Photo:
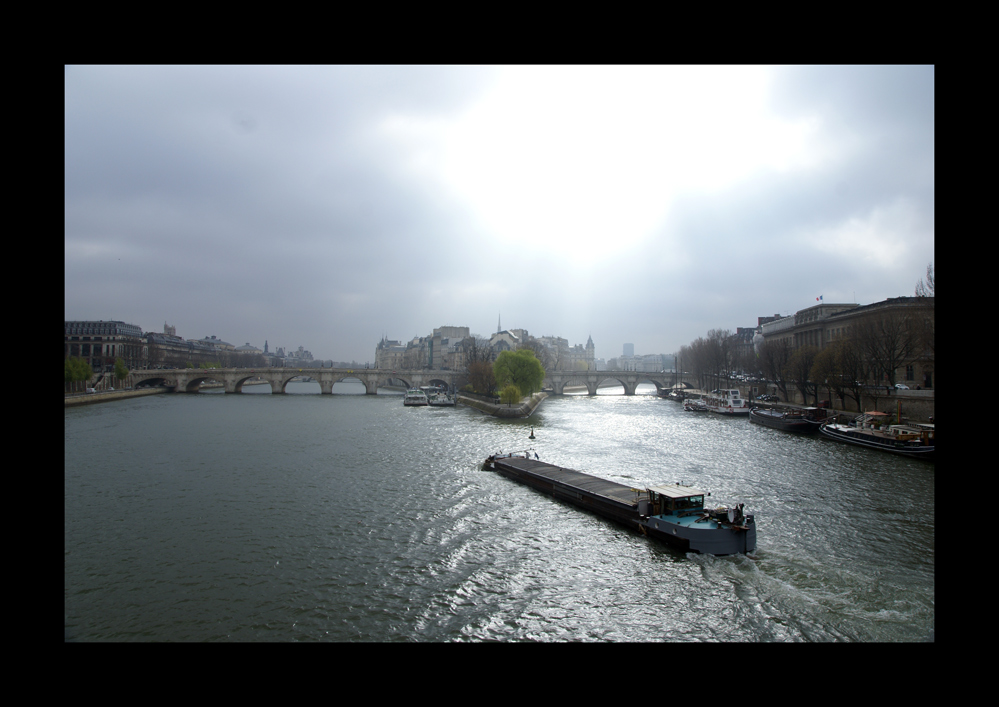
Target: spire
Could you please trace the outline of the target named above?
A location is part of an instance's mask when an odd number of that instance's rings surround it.
[[[498,334],[501,330],[502,332],[501,321],[501,317],[498,313],[498,318],[497,332]]]

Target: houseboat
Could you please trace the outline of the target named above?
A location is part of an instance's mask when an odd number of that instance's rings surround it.
[[[933,460],[935,456],[934,426],[925,424],[890,424],[891,415],[879,412],[868,412],[858,417],[850,424],[839,423],[831,420],[820,427],[820,432],[828,438],[847,443],[911,457]]]

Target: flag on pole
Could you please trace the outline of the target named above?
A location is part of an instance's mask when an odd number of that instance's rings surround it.
[[[820,296],[816,298],[816,301],[822,301],[824,297]]]

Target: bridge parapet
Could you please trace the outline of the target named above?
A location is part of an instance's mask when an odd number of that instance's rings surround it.
[[[638,383],[652,382],[658,390],[673,388],[674,382],[674,374],[633,371],[554,371],[546,374],[544,383],[553,388],[556,394],[562,394],[566,386],[586,386],[589,395],[595,395],[600,384],[609,381],[619,382],[625,388],[625,395],[635,395]]]
[[[134,387],[158,383],[173,388],[174,393],[196,393],[205,381],[213,380],[222,383],[225,393],[240,393],[244,384],[252,379],[260,379],[270,384],[272,394],[283,394],[288,382],[297,377],[304,376],[311,377],[319,383],[322,394],[332,394],[334,383],[347,379],[358,379],[364,384],[366,394],[375,396],[379,387],[388,386],[391,380],[398,380],[409,386],[433,385],[441,383],[451,385],[458,374],[450,371],[329,368],[305,369],[278,368],[218,368],[214,369],[172,369],[138,370],[129,373],[129,383]]]

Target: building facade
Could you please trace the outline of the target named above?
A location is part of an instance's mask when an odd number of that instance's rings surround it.
[[[590,336],[586,344],[570,347],[565,338],[550,336],[537,338],[531,337],[526,329],[499,330],[488,339],[476,339],[470,333],[469,327],[443,326],[433,330],[431,336],[417,337],[405,343],[383,337],[376,346],[374,367],[393,370],[404,369],[409,370],[420,369],[462,371],[466,368],[469,358],[475,356],[481,357],[483,348],[488,349],[490,358],[494,360],[502,351],[515,350],[526,345],[534,348],[539,343],[552,354],[548,358],[555,370],[594,370],[596,365],[595,358],[595,346]]]
[[[888,365],[892,371],[882,370],[877,380],[868,381],[873,384],[884,384],[892,380],[931,390],[935,383],[934,350],[935,307],[933,297],[898,297],[867,305],[846,304],[821,304],[801,310],[792,315],[763,323],[759,328],[765,343],[784,342],[793,350],[803,346],[815,346],[821,349],[839,340],[854,339],[864,344],[866,350],[873,353],[868,357],[883,359],[871,362],[872,370]]]
[[[99,321],[65,321],[65,357],[79,357],[86,361],[95,373],[112,370],[117,358],[121,358],[128,369],[144,368],[148,359],[147,343],[139,326],[119,321]]]

